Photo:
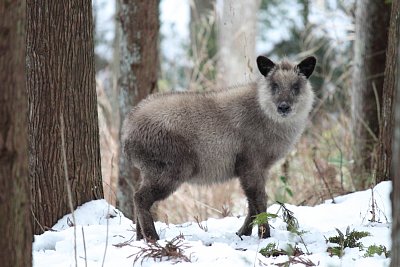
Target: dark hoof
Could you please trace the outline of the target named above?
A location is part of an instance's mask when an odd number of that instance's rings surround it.
[[[153,233],[147,233],[146,235],[146,232],[144,238],[147,242],[154,243],[156,241],[158,241],[160,239],[158,234],[155,232]]]
[[[242,242],[243,240],[242,235],[240,235],[237,231],[236,234],[241,240]]]
[[[247,236],[251,236],[252,232],[252,227],[246,226],[247,227],[242,227],[237,233],[236,231],[236,235],[238,235],[243,241],[242,237],[243,235]]]
[[[156,241],[160,239],[157,233],[143,235],[143,233],[141,232],[137,232],[136,236],[136,240],[138,241],[144,239],[148,242],[154,243]]]
[[[143,239],[143,235],[140,231],[136,231],[136,240],[138,241],[142,239]]]

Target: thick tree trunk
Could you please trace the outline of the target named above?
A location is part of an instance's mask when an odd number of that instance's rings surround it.
[[[353,155],[354,162],[353,175],[353,181],[356,189],[362,189],[368,186],[368,182],[372,183],[373,172],[376,161],[376,146],[378,141],[379,131],[379,112],[378,107],[382,107],[382,94],[385,66],[385,54],[387,46],[388,34],[388,28],[390,16],[390,4],[386,4],[385,1],[365,0],[357,0],[356,19],[356,36],[354,46],[354,61],[352,93],[352,127],[354,144]]]
[[[400,8],[400,0],[396,0],[392,2],[390,24],[389,29],[388,46],[386,54],[386,65],[385,69],[382,102],[381,123],[379,139],[379,145],[377,157],[377,161],[376,178],[377,182],[392,179],[391,169],[392,155],[392,146],[394,122],[394,98],[396,89],[397,57],[398,52],[397,49],[399,42],[399,36],[400,20],[399,16]]]
[[[68,1],[41,1],[27,0],[27,80],[29,108],[29,163],[32,195],[33,199],[34,232],[39,233],[47,227],[51,227],[57,220],[70,211],[68,204],[62,152],[64,148],[67,160],[68,179],[72,189],[72,199],[74,207],[94,199],[102,198],[103,194],[100,161],[99,136],[95,83],[92,8],[91,1],[74,0]],[[60,119],[61,115],[65,123],[65,132],[61,132]],[[61,133],[65,136],[65,148],[61,143]]]
[[[218,81],[221,87],[236,85],[250,82],[254,79],[254,75],[258,72],[256,65],[255,44],[256,38],[257,14],[260,4],[260,0],[243,1],[229,0],[224,0],[223,3],[222,17],[219,21],[218,33],[219,37],[219,50]]]
[[[25,1],[20,0],[7,2],[3,0],[0,4],[0,84],[1,88],[0,97],[0,221],[0,259],[1,265],[6,267],[23,266],[32,266],[32,258],[31,254],[32,244],[32,229],[29,223],[30,217],[30,192],[28,171],[27,130],[27,109],[28,105],[26,93],[25,78]]]
[[[394,101],[395,101],[394,106],[395,120],[393,145],[392,158],[393,187],[392,192],[392,238],[391,261],[391,267],[396,267],[400,266],[400,163],[400,95],[400,42],[398,42],[397,47],[397,72],[395,72],[396,76],[396,91]],[[400,12],[398,9],[398,7],[400,0],[393,0],[393,8],[397,7],[397,11],[394,16],[397,19],[397,26],[399,24],[400,16]],[[400,38],[400,30],[398,26],[397,27],[397,38]]]
[[[158,54],[158,41],[159,23],[158,0],[149,0],[145,1],[135,0],[130,1],[124,0],[120,0],[119,5],[120,37],[121,48],[120,53],[121,58],[120,65],[120,77],[118,82],[120,91],[120,117],[122,122],[128,112],[141,100],[151,93],[156,91],[159,65]],[[133,194],[140,181],[139,175],[139,171],[130,164],[126,159],[123,153],[120,153],[119,166],[119,177],[117,197],[117,205],[124,215],[132,219],[134,218],[133,199]]]

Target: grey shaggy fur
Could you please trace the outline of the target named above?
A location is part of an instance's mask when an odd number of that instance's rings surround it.
[[[260,56],[257,60],[258,67],[262,75],[256,82],[228,90],[203,93],[190,92],[161,94],[152,95],[138,104],[128,115],[123,123],[122,136],[122,147],[131,163],[140,169],[142,180],[140,187],[134,195],[134,204],[136,216],[137,239],[158,240],[159,236],[156,231],[150,209],[154,202],[164,199],[176,190],[183,183],[209,184],[223,182],[238,176],[248,201],[248,214],[243,225],[238,231],[238,235],[251,235],[252,229],[251,223],[255,215],[266,211],[265,174],[275,162],[283,157],[291,150],[303,131],[313,104],[314,94],[308,80],[314,69],[316,62],[315,57],[310,57],[295,65],[285,60],[277,65],[266,57]],[[258,233],[263,238],[270,236],[269,224],[260,226]]]

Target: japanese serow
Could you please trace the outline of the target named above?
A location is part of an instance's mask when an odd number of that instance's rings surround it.
[[[298,140],[304,129],[313,104],[314,94],[308,79],[313,72],[316,64],[316,57],[308,57],[298,64],[294,64],[286,60],[276,64],[266,57],[260,55],[257,59],[258,68],[261,74],[257,82],[221,91],[212,91],[203,93],[189,92],[177,92],[151,95],[136,106],[127,116],[123,124],[122,135],[122,148],[129,161],[141,171],[141,184],[134,196],[134,204],[136,216],[137,239],[158,240],[159,236],[156,231],[150,209],[154,202],[164,199],[174,192],[184,182],[199,184],[219,183],[237,177],[248,200],[248,213],[243,225],[238,231],[238,235],[251,235],[254,216],[266,210],[265,176],[273,164],[287,154]],[[267,223],[258,227],[258,234],[260,238],[270,237],[270,229]]]

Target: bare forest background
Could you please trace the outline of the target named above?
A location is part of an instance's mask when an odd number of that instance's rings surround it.
[[[59,218],[85,202],[103,197],[116,206],[129,218],[134,219],[133,194],[140,180],[139,172],[125,160],[119,146],[121,124],[127,112],[148,95],[156,92],[220,90],[253,81],[259,74],[254,60],[261,54],[278,61],[285,57],[297,61],[314,54],[319,61],[311,80],[317,99],[305,132],[293,151],[269,172],[266,185],[269,205],[277,201],[299,205],[315,205],[335,196],[371,187],[383,180],[393,180],[393,266],[398,266],[400,242],[400,167],[400,67],[400,0],[292,0],[288,1],[268,0],[237,1],[233,0],[138,0],[50,1],[0,1],[0,215],[0,258],[4,266],[30,266],[31,255],[20,253],[31,249],[32,236],[50,229]],[[237,181],[209,187],[185,185],[167,199],[159,203],[153,211],[159,220],[174,223],[244,214],[246,201]]]
[[[123,81],[118,80],[117,70],[134,72],[138,83],[121,95],[130,95],[130,100],[137,104],[147,93],[189,90],[196,91],[218,90],[249,82],[258,77],[254,58],[262,53],[277,61],[285,57],[297,61],[309,55],[316,55],[318,59],[316,71],[311,79],[317,98],[307,130],[293,152],[274,167],[268,175],[266,187],[270,204],[278,201],[301,205],[315,205],[335,196],[372,187],[380,181],[392,179],[392,153],[394,121],[394,103],[396,79],[397,49],[399,42],[399,1],[373,1],[340,0],[318,1],[298,0],[286,1],[264,0],[238,1],[230,0],[211,0],[169,1],[164,0],[157,4],[149,4],[147,8],[139,5],[142,12],[148,8],[158,9],[160,27],[157,48],[142,47],[143,56],[150,53],[155,61],[147,65],[147,71],[156,75],[157,81],[151,75],[146,87],[140,87],[144,69],[139,72],[129,67],[124,70],[124,58],[135,53],[127,51],[124,36],[129,36],[129,29],[124,29],[125,20],[118,17],[130,8],[127,4],[116,5],[116,27],[114,38],[108,44],[108,50],[114,54],[112,63],[97,52],[97,60],[105,64],[103,68],[98,67],[98,97],[108,103],[101,111],[106,118],[120,118],[103,124],[111,134],[109,138],[101,137],[104,146],[106,139],[110,149],[102,150],[102,162],[107,162],[118,155],[118,130],[125,111],[117,116],[121,93]],[[185,185],[167,199],[159,203],[154,212],[160,221],[175,223],[241,214],[246,210],[245,199],[237,180],[228,183],[206,187]],[[126,165],[122,155],[118,163],[102,165],[104,179],[108,179],[110,194],[105,196],[111,203],[115,203],[128,216],[133,218],[134,214],[131,197],[140,180],[138,171]],[[100,27],[96,32],[98,44],[105,45]],[[156,29],[143,27],[141,34],[149,34]]]
[[[131,19],[129,27],[123,26],[129,23],[122,15],[129,9],[128,4],[116,4],[114,12],[103,10],[111,7],[109,2],[99,0],[94,3],[96,19],[96,69],[103,179],[105,183],[105,198],[112,203],[118,203],[123,212],[133,217],[133,208],[130,199],[140,175],[121,159],[118,165],[119,149],[118,144],[120,123],[126,111],[120,108],[134,105],[149,93],[187,90],[202,91],[226,88],[256,80],[258,70],[255,65],[256,55],[264,54],[275,60],[281,60],[284,56],[296,62],[309,55],[316,55],[318,59],[317,69],[311,80],[318,97],[307,130],[293,152],[284,160],[278,163],[269,174],[266,186],[270,203],[277,201],[307,205],[314,205],[334,196],[371,187],[379,181],[390,179],[388,166],[378,168],[378,164],[389,165],[378,160],[384,148],[380,149],[379,130],[391,130],[381,126],[382,96],[391,2],[379,1],[309,1],[293,0],[288,2],[270,0],[234,1],[162,1],[158,4],[139,5],[138,11],[159,12],[160,29],[157,46],[140,45],[142,56],[148,58],[148,53],[153,61],[140,61],[147,65],[140,70],[130,66],[124,67],[124,59],[133,53],[128,51],[129,47],[126,38],[140,19]],[[158,218],[173,223],[183,222],[197,217],[201,220],[211,217],[218,217],[244,213],[246,203],[238,182],[234,181],[225,184],[208,187],[185,185],[175,194],[159,204],[157,212]],[[136,80],[130,94],[124,75],[120,72],[135,73]],[[146,31],[157,31],[158,28],[141,27],[142,34],[155,34]],[[121,103],[121,96],[130,96],[125,103]],[[371,20],[362,19],[368,16]]]

